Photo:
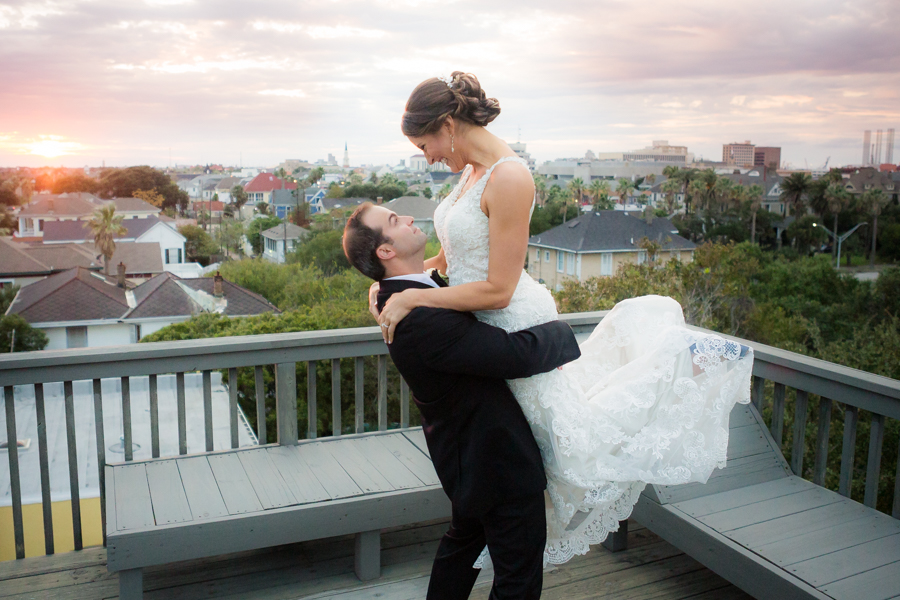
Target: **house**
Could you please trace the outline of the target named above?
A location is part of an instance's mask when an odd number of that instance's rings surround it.
[[[900,196],[900,185],[891,172],[885,171],[879,171],[870,167],[868,168],[860,168],[849,174],[849,178],[844,180],[844,187],[851,193],[855,195],[860,195],[870,190],[877,189],[883,191],[890,201],[896,202]]]
[[[424,197],[416,196],[403,196],[384,203],[384,207],[401,216],[411,216],[414,220],[414,225],[430,236],[434,233],[434,213],[439,203]]]
[[[283,180],[270,173],[260,173],[244,186],[245,191],[248,196],[248,203],[253,204],[257,204],[263,202],[268,203],[272,203],[272,194],[274,190],[293,190],[297,188],[297,183],[289,179]]]
[[[0,238],[0,288],[10,285],[25,286],[74,267],[81,267],[98,273],[104,269],[103,257],[97,252],[92,243],[34,244],[21,243]],[[126,277],[130,282],[139,283],[164,271],[158,242],[141,243],[118,241],[110,265],[123,263],[127,265]]]
[[[178,264],[185,262],[185,251],[184,246],[186,238],[176,231],[173,227],[154,216],[142,219],[124,220],[122,224],[128,232],[115,238],[117,245],[120,241],[142,243],[157,242],[163,265]],[[44,244],[71,243],[93,243],[93,236],[86,221],[46,222],[43,240]]]
[[[190,211],[198,216],[202,214],[209,216],[214,220],[221,219],[224,214],[225,204],[220,201],[213,201],[205,200],[203,201],[193,201],[190,205]]]
[[[309,230],[290,223],[284,222],[283,223],[262,232],[261,235],[264,239],[263,252],[263,257],[269,261],[282,264],[286,262],[286,253],[293,251],[302,239],[309,235]]]
[[[30,202],[18,211],[18,230],[15,237],[22,238],[30,237],[43,238],[44,224],[48,222],[86,220],[90,220],[96,210],[107,204],[114,204],[116,213],[123,216],[125,220],[149,218],[158,215],[162,210],[138,198],[123,198],[101,199],[89,193],[66,193],[62,194],[36,194]]]
[[[218,181],[214,189],[214,194],[218,196],[218,200],[225,203],[232,203],[233,199],[231,195],[231,190],[237,185],[241,184],[241,178],[235,177],[226,177]]]
[[[671,259],[690,262],[696,245],[677,234],[677,230],[669,220],[664,218],[646,219],[624,211],[608,210],[584,214],[570,221],[530,238],[528,244],[528,273],[552,289],[561,289],[563,281],[569,280],[584,281],[592,277],[614,275],[621,265],[628,263],[642,264],[648,260],[647,251],[641,247],[641,240],[645,238],[660,245],[661,249],[657,257],[657,262],[666,262]]]
[[[371,202],[370,198],[362,197],[354,197],[352,198],[322,198],[320,201],[320,209],[317,213],[326,214],[330,214],[335,210],[341,211],[352,210],[354,209],[364,202]]]
[[[116,276],[111,277],[80,267],[76,267],[51,276],[20,289],[6,313],[18,314],[34,327],[43,331],[49,338],[47,349],[56,349],[118,345],[136,343],[144,336],[170,324],[182,322],[194,315],[207,312],[236,316],[248,316],[279,311],[276,307],[257,294],[226,281],[222,277],[182,279],[171,273],[164,272],[137,286],[128,282],[125,276],[126,266],[120,263]]]
[[[271,207],[270,212],[279,218],[283,219],[287,218],[291,211],[297,209],[297,191],[284,189],[282,190],[274,190],[272,193]]]

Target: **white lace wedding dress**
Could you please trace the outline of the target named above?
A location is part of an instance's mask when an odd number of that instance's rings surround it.
[[[544,563],[560,564],[589,550],[589,545],[599,543],[628,516],[646,484],[677,484],[706,481],[715,467],[725,467],[729,414],[735,403],[749,403],[752,350],[717,336],[687,330],[680,305],[670,297],[646,296],[619,302],[581,346],[582,357],[558,370],[508,383],[530,424],[542,454],[548,482],[548,539]],[[473,187],[461,194],[473,170],[467,166],[456,188],[441,202],[434,215],[436,231],[444,251],[451,285],[487,280],[489,251],[488,219],[481,209],[481,196],[496,164]],[[508,308],[475,313],[480,320],[513,332],[558,318],[555,303],[549,291],[523,271]],[[497,163],[523,160],[508,156]],[[476,567],[487,557],[484,552]]]

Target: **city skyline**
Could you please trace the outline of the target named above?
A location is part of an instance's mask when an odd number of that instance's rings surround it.
[[[407,95],[420,80],[459,69],[477,74],[489,96],[498,98],[503,112],[489,129],[508,142],[521,138],[537,161],[643,148],[659,138],[686,147],[699,158],[718,160],[724,144],[749,140],[757,146],[781,146],[783,160],[798,168],[862,163],[863,132],[900,126],[900,43],[886,18],[891,2],[884,0],[857,6],[835,2],[762,1],[739,6],[696,0],[674,5],[655,0],[639,3],[560,1],[551,12],[508,0],[484,3],[420,0],[361,2],[309,1],[302,6],[279,2],[214,4],[195,0],[152,0],[124,5],[106,0],[20,0],[0,6],[0,63],[6,84],[0,92],[0,166],[101,166],[199,164],[270,166],[290,157],[314,161],[330,153],[340,157],[346,140],[351,164],[395,164],[417,152],[399,132],[399,121]]]

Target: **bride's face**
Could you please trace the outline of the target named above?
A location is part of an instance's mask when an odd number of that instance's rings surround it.
[[[443,126],[438,132],[420,137],[408,137],[409,141],[418,148],[419,148],[426,158],[429,165],[439,162],[443,163],[449,167],[451,171],[458,172],[466,165],[462,163],[458,149],[452,150],[451,135],[449,127]]]

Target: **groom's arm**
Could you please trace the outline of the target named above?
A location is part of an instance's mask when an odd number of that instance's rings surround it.
[[[418,349],[426,364],[437,371],[509,379],[516,379],[550,371],[579,357],[580,350],[569,325],[558,320],[513,333],[507,333],[503,329],[479,322],[472,314],[442,309],[420,308],[414,310],[398,325],[397,338],[414,331],[418,334]]]

